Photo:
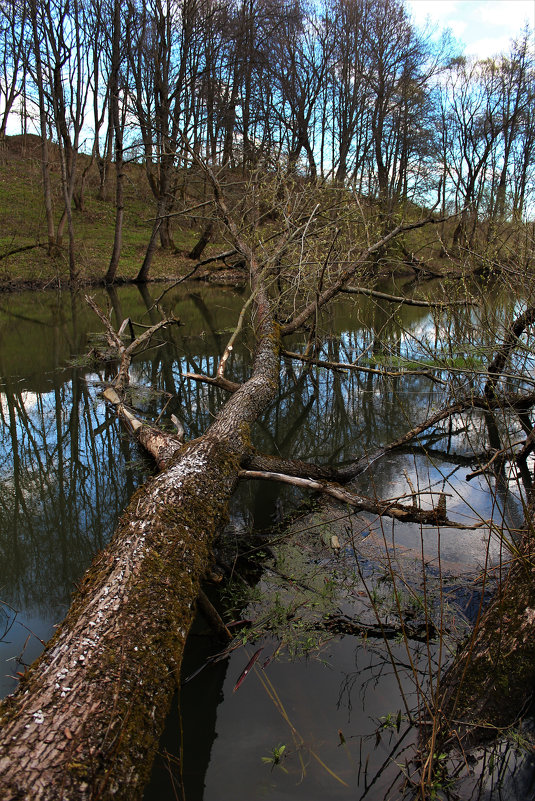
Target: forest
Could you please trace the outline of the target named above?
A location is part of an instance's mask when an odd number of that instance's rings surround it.
[[[109,284],[116,277],[122,242],[128,164],[144,165],[144,188],[153,201],[152,228],[137,278],[146,281],[157,246],[173,251],[173,221],[207,198],[191,173],[191,150],[213,168],[232,170],[231,181],[280,173],[323,185],[348,187],[366,204],[373,203],[384,219],[426,206],[458,217],[444,248],[473,247],[480,225],[492,252],[505,234],[500,228],[504,220],[519,222],[530,216],[535,164],[534,75],[533,33],[526,27],[506,52],[482,61],[465,58],[451,37],[415,28],[403,3],[396,0],[334,0],[324,3],[250,1],[233,3],[196,0],[180,2],[53,2],[47,5],[25,0],[5,0],[1,5],[0,139],[5,137],[9,121],[20,120],[20,134],[38,134],[45,218],[39,236],[51,255],[64,246],[71,279],[77,276],[76,215],[83,215],[88,183],[103,197],[107,181],[114,184],[115,225],[104,276]],[[213,235],[208,218],[202,242]],[[264,198],[265,215],[274,198]],[[247,182],[236,190],[242,196],[247,190]]]
[[[203,789],[186,790],[188,740],[180,716],[174,757],[161,744],[177,687],[181,716],[191,688],[217,665],[241,658],[241,670],[224,697],[241,698],[256,680],[287,731],[256,758],[266,796],[399,799],[532,797],[534,734],[531,691],[535,680],[535,593],[533,547],[535,248],[535,56],[532,30],[521,31],[508,52],[484,61],[465,58],[451,38],[418,30],[401,0],[336,0],[308,5],[302,2],[51,2],[1,0],[0,161],[4,200],[0,258],[7,302],[0,303],[2,428],[1,549],[8,579],[0,594],[6,642],[43,572],[65,585],[62,611],[32,664],[18,652],[12,692],[0,705],[0,788],[2,799],[150,799],[155,755],[167,754],[173,797],[202,798]],[[364,736],[350,719],[357,671],[347,673],[338,700],[347,696],[348,720],[334,730],[334,742],[305,734],[269,676],[290,676],[293,664],[328,663],[327,650],[349,645],[362,660],[373,654],[380,668],[358,691],[381,708],[373,689],[388,672],[393,707]],[[31,298],[7,291],[26,257],[52,271]],[[210,630],[209,650],[186,676],[184,666],[201,617]],[[88,224],[100,231],[97,266],[88,268]],[[135,257],[123,251],[137,223],[140,231]],[[163,252],[167,282],[151,283]],[[104,488],[111,483],[118,502],[107,512]],[[142,298],[118,294],[122,283]],[[23,194],[10,182],[19,170]],[[232,762],[232,741],[222,762]]]

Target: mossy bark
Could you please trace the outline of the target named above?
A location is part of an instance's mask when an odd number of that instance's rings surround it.
[[[278,391],[279,339],[266,296],[260,287],[256,304],[257,350],[251,377],[233,394],[204,436],[179,448],[162,449],[156,431],[143,427],[135,433],[141,441],[155,439],[153,450],[163,462],[170,459],[163,471],[135,493],[108,547],[95,560],[85,576],[67,616],[37,662],[31,667],[15,694],[0,704],[0,798],[4,801],[19,799],[44,801],[141,798],[176,683],[184,647],[202,577],[210,563],[213,538],[227,512],[227,504],[236,483],[240,460],[250,451],[250,426]]]
[[[0,753],[1,799],[138,798],[142,791],[176,682],[183,649],[201,579],[209,562],[213,535],[225,515],[227,500],[235,482],[236,462],[218,440],[209,437],[185,447],[173,464],[134,495],[108,548],[93,561],[66,618],[40,659],[32,666],[15,695],[5,701],[0,710],[1,740]]]
[[[442,683],[442,699],[440,708],[443,743],[451,742],[455,748],[461,743],[468,747],[486,742],[500,736],[504,730],[513,725],[527,708],[532,698],[535,685],[535,554],[531,531],[526,534],[522,551],[499,588],[496,596],[485,611],[444,677]]]

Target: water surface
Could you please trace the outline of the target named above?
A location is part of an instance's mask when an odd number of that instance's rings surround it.
[[[222,613],[254,621],[242,634],[243,646],[208,666],[183,687],[181,699],[176,701],[161,746],[162,755],[145,798],[217,801],[258,798],[382,799],[399,791],[399,764],[410,758],[417,731],[407,722],[429,687],[429,677],[446,658],[434,641],[409,643],[325,629],[328,615],[366,624],[398,624],[400,611],[417,620],[424,612],[448,626],[448,642],[453,644],[476,613],[483,596],[473,580],[484,566],[500,564],[505,548],[499,532],[521,526],[521,477],[507,464],[498,478],[482,476],[466,480],[488,442],[488,420],[477,414],[455,419],[420,438],[421,448],[394,453],[373,463],[353,484],[355,490],[383,498],[410,497],[416,490],[421,504],[430,508],[445,493],[449,518],[465,525],[493,518],[496,527],[469,531],[396,523],[323,501],[308,508],[301,490],[271,483],[244,482],[231,504],[231,519],[219,546],[221,558],[236,569],[230,586],[208,589]],[[39,292],[4,296],[0,302],[1,427],[0,432],[0,617],[0,678],[2,694],[9,693],[66,612],[71,594],[94,554],[106,544],[132,492],[149,474],[153,466],[121,430],[113,414],[98,396],[114,372],[114,363],[81,358],[92,348],[105,353],[100,324],[79,294]],[[427,308],[395,307],[366,298],[340,302],[320,323],[320,358],[336,362],[355,362],[372,370],[388,366],[391,373],[434,368],[429,374],[384,376],[373,372],[333,371],[287,359],[282,361],[280,394],[255,427],[252,438],[259,451],[328,464],[342,464],[374,452],[462,391],[478,389],[493,336],[489,326],[480,331],[475,310],[463,308],[436,319]],[[242,292],[190,284],[173,289],[162,299],[161,308],[181,319],[135,359],[131,370],[132,402],[140,414],[171,427],[171,413],[183,420],[187,439],[201,435],[226,397],[222,390],[184,378],[186,372],[214,374],[245,299]],[[147,326],[161,318],[154,302],[162,288],[126,288],[92,293],[117,326],[126,317]],[[182,677],[192,674],[220,649],[200,616],[188,644]],[[252,345],[246,335],[233,351],[226,376],[238,382],[248,377]],[[495,436],[519,438],[519,423],[503,417],[496,422]],[[261,648],[256,665],[237,692],[232,691],[249,659]],[[498,297],[487,313],[501,316],[510,301]],[[250,564],[236,561],[246,538]],[[248,573],[253,589],[245,592],[241,572]],[[295,337],[287,348],[302,351],[304,343]],[[463,371],[469,358],[475,374]]]

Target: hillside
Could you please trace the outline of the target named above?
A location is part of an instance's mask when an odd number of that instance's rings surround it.
[[[7,137],[0,155],[0,285],[3,289],[19,285],[60,285],[68,280],[68,242],[65,234],[63,251],[54,259],[46,255],[46,230],[40,159],[40,139],[35,135]],[[91,282],[101,280],[109,262],[113,243],[115,214],[113,164],[109,166],[103,194],[99,197],[100,175],[94,162],[89,168],[84,195],[84,211],[73,210],[76,245],[76,258],[82,280]],[[150,233],[155,206],[141,165],[132,163],[125,167],[125,220],[119,278],[125,280],[134,278],[143,259]],[[203,225],[202,218],[191,218],[183,226],[173,225],[175,253],[158,249],[151,270],[152,279],[173,278],[186,268],[191,269],[191,261],[182,256],[195,245]],[[51,148],[51,169],[57,223],[61,217],[62,205],[59,155],[56,148]],[[79,155],[79,174],[89,165],[89,156]]]
[[[345,230],[352,240],[362,244],[394,228],[401,220],[415,222],[430,212],[408,202],[386,215],[380,205],[336,184],[265,172],[248,173],[239,169],[224,171],[226,198],[241,219],[244,231],[251,241],[274,242],[287,225],[305,231],[308,238],[313,237],[315,265],[322,264],[330,252],[333,231]],[[68,237],[66,225],[62,244],[53,255],[48,254],[45,210],[43,197],[39,136],[7,137],[0,152],[0,292],[25,287],[65,286],[69,281]],[[453,217],[442,224],[412,231],[384,248],[366,271],[367,281],[389,274],[408,274],[419,280],[423,278],[497,272],[508,266],[530,270],[533,266],[533,223],[494,222],[491,226],[480,219],[471,229],[469,245],[452,246],[459,217]],[[107,163],[104,181],[95,159],[79,153],[73,214],[76,266],[81,283],[102,283],[109,263],[114,239],[115,215],[115,164]],[[165,249],[158,243],[150,269],[149,280],[172,280],[191,272],[197,262],[188,257],[210,221],[214,222],[211,239],[202,252],[202,259],[228,251],[229,246],[222,227],[215,219],[204,176],[197,170],[175,170],[173,191],[175,199],[169,226],[171,245]],[[157,206],[142,164],[131,162],[125,165],[123,242],[116,283],[135,280],[147,250]],[[50,167],[56,227],[64,207],[62,196],[60,154],[56,146],[50,143]],[[214,261],[194,275],[227,283],[240,278],[240,274],[226,270],[229,264]],[[296,251],[285,251],[285,266],[292,271],[299,260],[299,246]],[[313,229],[306,226],[306,220],[317,215],[321,223]]]

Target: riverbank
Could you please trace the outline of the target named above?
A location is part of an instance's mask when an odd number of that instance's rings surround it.
[[[66,225],[52,255],[49,251],[42,186],[40,138],[35,135],[7,137],[0,152],[0,292],[67,287],[73,284],[69,263],[69,246]],[[260,237],[266,242],[278,237],[286,225],[294,228],[298,242],[300,229],[310,213],[323,209],[318,219],[328,219],[328,228],[349,223],[367,239],[389,229],[401,216],[407,220],[421,219],[430,212],[409,203],[386,220],[378,204],[355,195],[337,185],[326,183],[308,184],[301,178],[244,175],[242,171],[227,170],[225,177],[227,198],[233,207],[241,209],[238,216],[252,241]],[[476,241],[470,249],[448,248],[458,219],[454,217],[437,225],[410,231],[392,247],[383,248],[366,267],[362,277],[368,282],[394,275],[409,275],[418,281],[439,277],[464,277],[474,272],[495,272],[512,262],[516,268],[530,269],[529,225],[513,227],[513,223],[504,223],[501,230],[488,231],[483,221],[478,224]],[[176,174],[180,185],[166,231],[170,238],[166,248],[159,242],[153,254],[147,281],[175,281],[195,271],[190,277],[225,285],[241,286],[246,279],[229,254],[229,245],[211,205],[203,177],[192,169]],[[114,163],[104,164],[78,153],[80,180],[73,209],[75,284],[93,286],[103,285],[113,249],[116,216]],[[132,162],[125,166],[122,248],[114,284],[135,283],[146,254],[157,210],[143,165]],[[56,229],[61,229],[62,198],[59,151],[50,143],[50,172]],[[316,256],[318,263],[326,264],[331,254],[331,239],[309,228],[305,235],[319,238]],[[282,192],[297,206],[287,218],[270,195]],[[246,203],[252,187],[259,196],[258,209],[253,213]],[[297,253],[285,256],[293,261]]]

